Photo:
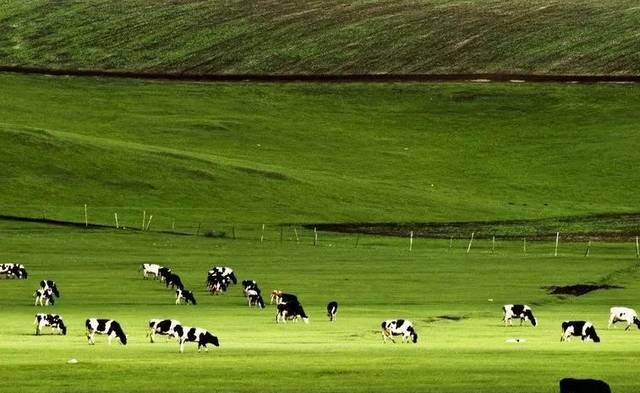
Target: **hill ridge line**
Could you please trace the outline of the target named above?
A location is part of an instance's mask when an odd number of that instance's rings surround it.
[[[13,66],[0,66],[0,72],[30,75],[64,76],[71,77],[95,77],[125,79],[213,82],[245,82],[281,83],[292,82],[337,83],[356,83],[360,82],[375,83],[427,83],[473,81],[478,82],[510,82],[551,83],[640,83],[640,75],[625,75],[537,74],[485,73],[435,74],[418,73],[414,74],[397,74],[391,73],[369,74],[234,74],[176,73],[142,72],[115,70],[54,69],[48,68]]]

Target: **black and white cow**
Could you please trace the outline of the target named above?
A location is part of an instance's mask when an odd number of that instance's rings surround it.
[[[631,325],[634,324],[640,329],[640,320],[637,315],[636,311],[630,308],[624,307],[611,307],[610,310],[610,316],[608,324],[608,328],[611,328],[611,326],[618,322],[628,322],[625,330],[629,330]]]
[[[62,319],[59,315],[55,314],[49,314],[39,313],[35,315],[35,319],[34,323],[36,326],[36,335],[40,335],[43,327],[50,326],[52,330],[56,330],[62,334],[62,335],[66,335],[67,329]]]
[[[220,276],[209,276],[207,282],[207,287],[209,291],[210,291],[212,295],[217,295],[221,294],[227,290],[228,284],[225,279]]]
[[[386,320],[381,323],[383,342],[386,343],[387,339],[391,339],[391,341],[395,343],[393,336],[402,336],[402,343],[411,341],[417,344],[418,336],[415,330],[411,321],[408,320],[398,319],[395,320]]]
[[[333,301],[327,304],[327,316],[329,317],[329,321],[333,322],[334,321],[335,321],[338,308],[338,303],[335,301]]]
[[[171,272],[171,269],[157,264],[144,263],[141,267],[143,274],[144,278],[152,277],[156,278],[163,278],[166,274]]]
[[[34,305],[38,305],[43,306],[54,305],[55,301],[53,292],[51,288],[45,289],[37,289],[34,294],[35,300]]]
[[[589,339],[596,343],[600,342],[600,339],[596,332],[594,325],[590,322],[586,321],[564,321],[562,324],[562,331],[563,333],[560,341],[570,341],[571,336],[576,336],[581,337],[582,340]]]
[[[237,279],[234,272],[232,268],[221,266],[215,266],[210,269],[209,274],[218,274],[226,278],[235,284],[237,284]]]
[[[28,279],[28,275],[25,266],[21,264],[15,263],[4,263],[0,265],[0,275],[6,275],[7,279],[8,278]]]
[[[40,288],[44,290],[49,289],[51,289],[54,295],[59,298],[60,296],[57,286],[55,282],[51,280],[42,280],[40,283]]]
[[[533,327],[537,327],[537,321],[533,314],[532,309],[528,305],[518,304],[508,304],[503,306],[503,321],[506,327],[507,324],[512,325],[512,318],[520,318],[520,326],[526,320],[530,321]]]
[[[127,338],[119,323],[117,321],[110,319],[101,319],[91,318],[86,320],[85,325],[87,329],[87,336],[89,345],[95,345],[95,333],[108,335],[108,343],[111,344],[113,338],[117,337],[123,345],[127,345]]]
[[[182,282],[180,277],[176,274],[170,273],[169,272],[165,278],[165,284],[168,289],[169,285],[172,288],[184,289],[184,286]]]
[[[278,297],[277,295],[276,299],[277,304],[290,303],[299,303],[299,301],[296,295],[292,294],[284,293],[280,293]]]
[[[176,331],[176,327],[181,325],[181,322],[177,320],[163,319],[151,319],[149,322],[149,332],[150,342],[154,344],[155,334],[165,335],[179,339],[178,332]]]
[[[559,382],[560,388],[560,393],[611,393],[611,389],[609,385],[605,382],[600,380],[590,379],[584,379],[564,378]]]
[[[191,303],[192,305],[196,305],[196,300],[192,292],[183,288],[178,288],[176,291],[176,304],[180,304],[183,300],[185,305]]]
[[[299,317],[307,324],[309,323],[309,318],[306,314],[301,304],[297,302],[291,302],[289,303],[279,303],[277,306],[276,323],[282,322],[285,323],[287,319],[296,322]]]
[[[213,335],[205,329],[194,327],[184,327],[179,325],[174,329],[178,334],[178,339],[180,347],[179,351],[182,353],[184,350],[184,342],[198,342],[198,352],[203,348],[208,352],[207,344],[211,344],[217,347],[219,346],[219,339]]]
[[[265,304],[260,292],[253,289],[248,289],[250,290],[245,291],[246,297],[247,295],[248,303],[249,307],[256,306],[259,308],[263,309],[265,308]]]

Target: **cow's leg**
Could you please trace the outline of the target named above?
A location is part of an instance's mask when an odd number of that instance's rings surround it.
[[[155,337],[155,329],[151,329],[149,335],[151,344],[152,343],[156,342],[154,341]]]
[[[625,329],[625,331],[629,330],[631,326],[632,323],[628,321],[627,320],[627,325]]]
[[[115,336],[115,333],[113,332],[108,335],[108,344],[110,345],[112,344],[112,340]]]
[[[611,328],[611,327],[613,324],[615,329],[615,314],[612,313],[610,316],[608,323],[608,329]]]
[[[179,352],[182,353],[184,352],[184,339],[180,339],[179,342]]]

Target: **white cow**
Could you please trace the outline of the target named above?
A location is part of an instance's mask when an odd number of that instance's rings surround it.
[[[640,329],[640,321],[635,310],[625,307],[610,307],[610,316],[608,324],[608,329],[617,322],[627,322],[626,330],[628,330],[633,323]]]

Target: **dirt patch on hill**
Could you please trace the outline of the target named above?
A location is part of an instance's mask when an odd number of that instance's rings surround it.
[[[430,323],[438,322],[443,321],[460,321],[468,318],[469,317],[465,316],[443,315],[432,317],[423,320],[423,322]]]
[[[574,284],[576,285],[562,286],[551,286],[543,287],[549,294],[558,295],[562,295],[581,296],[596,290],[619,289],[625,288],[621,286],[605,284],[601,285],[595,284]]]

